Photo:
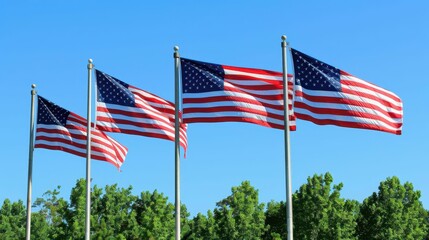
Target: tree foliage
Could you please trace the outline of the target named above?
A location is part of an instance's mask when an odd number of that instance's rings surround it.
[[[216,234],[219,239],[260,239],[265,230],[264,204],[259,202],[258,191],[251,186],[249,181],[244,181],[240,186],[232,188],[232,194],[226,198],[217,203],[217,207],[214,211],[214,218],[216,222]]]
[[[346,200],[340,197],[340,192],[344,184],[332,185],[333,177],[328,173],[322,175],[315,175],[307,180],[307,184],[302,185],[298,191],[293,196],[293,211],[295,235],[297,239],[354,239],[357,214],[358,212],[358,202]]]
[[[424,239],[427,234],[428,227],[427,212],[423,207],[420,201],[420,191],[414,191],[412,184],[407,182],[402,186],[397,177],[388,178],[379,184],[378,193],[374,193],[363,202],[357,222],[358,235],[360,239]]]
[[[401,184],[396,176],[381,182],[377,193],[374,193],[361,204],[354,200],[341,198],[342,183],[334,185],[332,176],[328,173],[323,175],[313,175],[293,195],[294,238],[299,239],[360,239],[364,240],[379,239],[429,239],[429,214],[420,201],[420,191],[414,191],[411,183]],[[230,195],[219,201],[214,210],[208,210],[206,215],[199,213],[190,220],[185,204],[181,206],[181,219],[182,239],[194,240],[253,239],[276,240],[287,239],[286,224],[286,202],[270,201],[265,209],[265,204],[259,202],[258,191],[245,180],[240,186],[232,187]],[[115,184],[101,188],[94,186],[91,192],[91,239],[128,239],[132,240],[143,239],[174,239],[175,221],[175,209],[173,204],[169,202],[167,197],[157,191],[144,191],[134,196],[132,187],[122,188]],[[61,187],[48,191],[34,202],[32,217],[32,239],[57,239],[61,240],[84,239],[86,181],[81,178],[71,190],[69,201],[59,196]],[[6,199],[0,209],[0,239],[25,239],[26,211],[22,201],[12,202]]]

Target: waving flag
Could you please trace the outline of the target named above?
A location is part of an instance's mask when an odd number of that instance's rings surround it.
[[[345,127],[377,130],[401,135],[403,112],[401,99],[393,93],[356,77],[348,73],[291,48],[295,73],[295,101],[294,105],[295,113],[297,118],[310,121],[316,124],[323,125],[330,124]]]
[[[53,150],[58,150],[70,153],[82,157],[86,157],[87,131],[87,121],[78,115],[58,106],[42,97],[38,95],[38,106],[37,125],[35,143],[35,148],[43,148]],[[91,158],[97,160],[105,161],[114,165],[118,168],[123,164],[127,152],[127,148],[108,136],[103,132],[93,129],[91,132]]]
[[[175,122],[174,118],[175,112],[175,108],[174,104],[146,91],[139,89],[128,84],[103,72],[96,70],[97,87],[98,91],[97,106],[97,127],[102,130],[110,132],[116,132],[164,139],[174,141],[175,135]],[[186,124],[181,124],[180,129],[180,144],[186,151],[187,145]]]
[[[208,63],[182,58],[181,59],[183,114],[184,123],[210,122],[243,122],[252,123],[268,127],[280,129],[284,130],[283,73],[259,69],[237,67]],[[289,110],[290,130],[295,130],[296,128],[292,107],[292,91],[293,85],[291,76],[288,76],[288,86]]]

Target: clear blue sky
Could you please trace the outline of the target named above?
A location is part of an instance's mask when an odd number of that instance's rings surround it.
[[[402,183],[409,181],[422,193],[421,199],[425,208],[429,208],[428,106],[429,102],[429,83],[427,76],[429,49],[429,1],[190,1],[151,2],[140,1],[1,1],[0,9],[0,77],[3,88],[1,99],[2,116],[0,124],[0,157],[1,161],[0,204],[6,198],[26,201],[31,83],[37,84],[38,93],[61,106],[86,117],[87,60],[92,57],[97,68],[124,81],[172,101],[174,97],[173,47],[177,44],[183,57],[215,63],[281,71],[281,35],[287,35],[291,46],[312,56],[393,92],[402,98],[404,106],[404,123],[402,136],[380,132],[318,125],[297,120],[298,131],[291,133],[292,183],[294,193],[313,174],[332,173],[335,183],[344,183],[342,197],[361,201],[377,191],[380,182],[391,176],[398,176]],[[216,202],[228,196],[231,188],[246,180],[259,190],[260,202],[285,200],[284,148],[282,131],[244,123],[190,124],[188,132],[189,149],[187,158],[181,160],[181,199],[192,215],[214,208]],[[100,187],[117,183],[121,187],[134,186],[134,194],[157,189],[174,202],[174,144],[170,141],[126,135],[110,134],[129,148],[129,153],[120,173],[113,165],[92,160],[92,183]],[[62,195],[67,199],[77,179],[85,177],[85,159],[59,151],[36,149],[34,153],[33,186],[33,200],[57,186],[62,185]]]

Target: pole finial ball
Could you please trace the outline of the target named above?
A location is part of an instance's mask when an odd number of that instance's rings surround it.
[[[88,59],[88,63],[92,63],[94,61],[91,59],[92,58]]]
[[[36,84],[32,84],[31,86],[33,90],[34,89],[36,88]]]
[[[282,35],[281,39],[284,41],[287,39],[286,35]]]
[[[174,51],[178,51],[179,49],[179,47],[178,46],[174,46]]]

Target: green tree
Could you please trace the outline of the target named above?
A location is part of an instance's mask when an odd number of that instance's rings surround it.
[[[124,188],[118,188],[116,184],[107,187],[106,185],[104,195],[102,190],[95,185],[92,193],[91,222],[92,238],[97,239],[139,239],[137,226],[136,213],[132,211],[132,207],[137,197],[132,194],[132,187]]]
[[[37,198],[33,206],[40,209],[40,210],[32,215],[40,215],[36,219],[32,220],[32,226],[34,225],[38,228],[34,229],[32,227],[32,234],[41,234],[45,229],[47,235],[49,239],[66,239],[66,233],[67,225],[64,218],[68,212],[69,205],[67,201],[62,198],[58,198],[60,191],[60,186],[57,186],[57,188],[51,191],[48,191],[43,194],[43,198]],[[42,239],[40,236],[35,239]]]
[[[207,213],[207,217],[200,213],[198,213],[196,217],[194,217],[190,223],[190,230],[188,234],[184,236],[184,239],[191,240],[198,240],[215,239],[219,239],[216,234],[215,229],[216,224],[212,211],[209,210]]]
[[[429,211],[427,211],[426,214],[426,223],[427,229],[426,227],[427,231],[427,234],[425,238],[425,240],[429,240]]]
[[[340,197],[340,192],[344,184],[332,185],[333,179],[329,172],[324,175],[315,175],[307,180],[307,184],[302,185],[298,191],[293,196],[293,207],[294,237],[297,239],[307,240],[320,239],[355,239],[355,235],[356,219],[358,214],[359,204],[355,201],[346,200]]]
[[[0,239],[25,239],[25,235],[26,229],[25,230],[26,222],[26,208],[21,200],[11,203],[10,199],[5,199],[2,206],[0,210]]]
[[[169,203],[167,197],[159,193],[155,190],[153,193],[147,192],[142,192],[139,198],[135,202],[132,207],[135,212],[138,226],[139,230],[139,239],[174,239],[175,221],[174,214],[175,208],[173,204]]]
[[[79,179],[76,183],[75,187],[72,188],[70,196],[70,202],[69,207],[67,211],[64,216],[67,223],[67,227],[66,234],[69,237],[66,239],[84,239],[85,235],[85,220],[86,198],[86,179]]]
[[[263,239],[269,240],[276,239],[287,239],[286,223],[286,205],[284,201],[278,202],[272,201],[267,204],[267,209],[265,213],[265,219],[266,217],[265,223],[267,227],[267,232],[264,234]]]
[[[391,177],[380,183],[377,194],[374,192],[371,196],[365,199],[360,210],[360,215],[357,221],[357,234],[359,238],[368,240],[375,239],[381,239],[385,240],[392,239],[423,239],[427,234],[427,212],[423,207],[420,201],[420,191],[414,191],[412,183],[406,182],[403,186],[397,177]]]
[[[266,230],[265,226],[264,205],[263,203],[259,203],[258,196],[258,191],[251,186],[249,181],[244,181],[240,186],[232,188],[232,194],[218,203],[214,211],[214,216],[216,223],[216,231],[218,239],[260,239],[265,231]]]
[[[47,220],[47,216],[39,211],[40,212],[36,212],[32,213],[31,224],[31,239],[53,239],[55,238],[50,237],[49,233],[50,231],[50,225],[49,225]],[[61,238],[57,238],[55,239],[60,239]]]

